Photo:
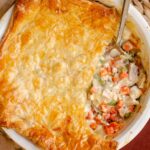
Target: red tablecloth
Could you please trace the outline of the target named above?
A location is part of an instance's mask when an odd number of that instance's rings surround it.
[[[122,149],[120,150],[150,150],[150,119],[149,122],[147,124],[137,137]]]

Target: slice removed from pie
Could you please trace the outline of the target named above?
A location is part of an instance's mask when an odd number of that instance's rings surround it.
[[[103,140],[100,135],[93,132],[88,125],[85,118],[85,113],[87,101],[87,91],[91,83],[98,59],[102,52],[115,35],[117,30],[119,16],[114,8],[108,8],[102,5],[86,0],[18,0],[14,12],[13,16],[8,29],[0,43],[0,127],[14,128],[17,132],[31,140],[43,149],[56,150],[111,150],[116,149],[116,142],[112,141]]]

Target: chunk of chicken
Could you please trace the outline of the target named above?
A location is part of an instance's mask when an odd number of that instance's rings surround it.
[[[130,92],[130,96],[132,99],[136,99],[140,97],[142,93],[140,89],[136,86],[132,86],[134,87],[131,87]]]
[[[129,67],[129,78],[131,86],[138,82],[138,67],[133,63],[131,63]]]

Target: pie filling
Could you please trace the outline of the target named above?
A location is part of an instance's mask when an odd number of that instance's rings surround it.
[[[118,50],[120,49],[114,48],[112,49],[109,47],[100,58],[97,67],[96,72],[93,77],[92,84],[88,92],[88,99],[90,104],[87,111],[86,118],[91,129],[97,132],[101,131],[106,135],[113,135],[119,132],[120,129],[122,128],[125,121],[132,116],[136,109],[140,104],[140,99],[145,90],[146,74],[141,61],[141,51],[132,40],[128,40],[123,42],[122,47],[123,51]]]

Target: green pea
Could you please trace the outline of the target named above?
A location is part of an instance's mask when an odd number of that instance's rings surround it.
[[[113,100],[112,101],[108,103],[108,105],[115,106],[117,103],[117,101]]]

